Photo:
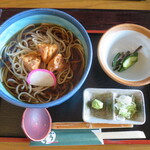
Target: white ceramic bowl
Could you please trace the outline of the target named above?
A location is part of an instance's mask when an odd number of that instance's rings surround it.
[[[120,24],[109,29],[102,37],[99,42],[98,47],[97,56],[98,54],[98,59],[102,68],[106,73],[109,76],[116,81],[123,84],[130,86],[142,86],[150,83],[150,55],[150,30],[147,29],[141,26],[133,24]],[[141,45],[142,45],[142,49],[137,53],[139,53],[138,60],[133,66],[122,72],[113,71],[112,63],[113,59],[118,52],[124,52],[128,51],[132,52],[137,48],[140,46]]]
[[[146,119],[145,106],[144,97],[142,91],[134,89],[116,89],[94,88],[88,88],[84,90],[83,97],[83,120],[84,122],[93,123],[102,123],[121,124],[134,124],[138,125],[140,124],[144,124]],[[137,106],[137,111],[131,119],[122,120],[118,120],[116,116],[117,116],[116,111],[115,113],[115,108],[114,106],[116,97],[120,95],[131,95],[135,96],[135,102]],[[93,108],[92,110],[90,106],[89,108],[89,102],[96,98],[99,99],[103,102],[104,106],[103,109],[96,111],[96,113],[93,113]]]

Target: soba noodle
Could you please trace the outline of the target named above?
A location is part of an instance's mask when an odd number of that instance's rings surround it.
[[[85,65],[85,61],[84,50],[80,41],[76,38],[72,32],[60,26],[52,24],[43,23],[36,25],[32,24],[26,27],[18,33],[16,37],[13,37],[10,41],[5,47],[3,51],[3,58],[2,60],[5,66],[1,70],[1,79],[7,89],[13,96],[17,98],[21,101],[28,103],[44,103],[52,101],[61,97],[65,94],[69,92],[78,82],[81,78]],[[57,81],[57,85],[54,87],[46,87],[34,86],[27,83],[26,80],[29,72],[24,65],[21,57],[26,54],[33,51],[37,51],[37,44],[41,43],[57,44],[58,49],[58,53],[62,54],[66,64],[66,68],[60,72],[55,71],[54,73],[56,77]],[[45,69],[47,65],[43,61],[40,69]]]

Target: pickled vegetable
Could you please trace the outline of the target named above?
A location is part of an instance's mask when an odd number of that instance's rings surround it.
[[[114,71],[117,70],[119,72],[121,72],[128,69],[130,67],[134,65],[138,60],[138,52],[142,47],[143,46],[139,46],[133,53],[130,53],[130,51],[127,51],[125,54],[124,52],[120,53],[120,52],[116,54],[116,55],[113,60],[112,65]]]

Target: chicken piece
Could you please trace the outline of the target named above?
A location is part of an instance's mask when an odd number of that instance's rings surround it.
[[[47,44],[41,43],[43,44],[38,44],[37,46],[38,50],[40,53],[43,61],[47,64],[54,56],[55,55],[56,55],[58,48],[59,47],[55,44]]]
[[[28,71],[33,71],[31,70],[38,69],[39,68],[41,61],[41,57],[37,54],[39,53],[32,51],[34,52],[30,52],[22,56],[21,58],[25,67]]]
[[[56,71],[60,72],[66,67],[66,63],[62,55],[61,54],[57,54],[53,59],[49,61],[47,69],[52,72]]]

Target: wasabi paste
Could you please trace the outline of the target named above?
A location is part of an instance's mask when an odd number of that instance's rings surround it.
[[[91,107],[97,110],[104,108],[103,107],[103,102],[97,99],[94,99],[92,102]]]

